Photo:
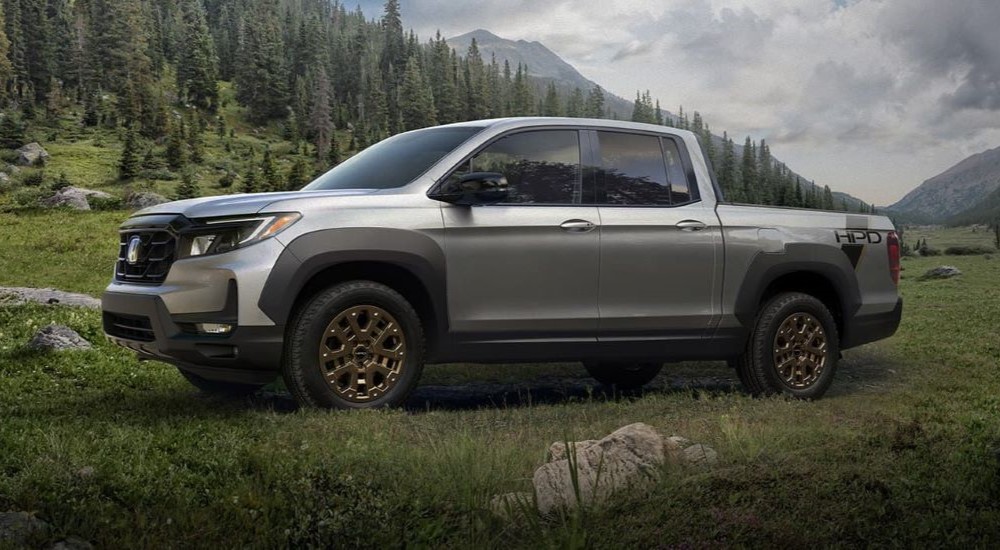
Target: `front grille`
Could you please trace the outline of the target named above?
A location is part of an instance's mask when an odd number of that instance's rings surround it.
[[[116,280],[123,282],[159,284],[165,280],[170,268],[176,257],[177,245],[177,239],[172,233],[164,230],[150,229],[126,231],[120,232],[120,246],[118,258],[116,265]],[[138,254],[135,262],[129,263],[128,258],[128,251],[130,243],[134,238],[139,238]]]
[[[137,316],[113,313],[104,311],[103,318],[104,331],[108,334],[116,337],[145,342],[151,342],[155,340],[155,334],[150,319],[144,316]]]

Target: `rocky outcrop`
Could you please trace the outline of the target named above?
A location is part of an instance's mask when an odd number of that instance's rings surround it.
[[[47,161],[50,157],[49,153],[37,142],[33,142],[23,146],[16,151],[18,154],[18,164],[25,166],[34,166]]]
[[[111,195],[104,192],[69,186],[59,190],[55,194],[48,198],[41,201],[42,206],[49,207],[66,207],[78,210],[90,210],[89,198],[94,197],[102,199],[112,199]]]
[[[925,280],[946,279],[961,275],[962,273],[957,267],[944,265],[946,266],[940,266],[929,270],[919,278],[921,280]]]
[[[50,526],[45,522],[25,512],[0,513],[0,548],[36,548],[50,536]],[[81,539],[74,537],[69,537],[44,547],[53,550],[89,550],[93,548],[91,544]]]
[[[101,307],[100,300],[84,294],[65,292],[49,288],[4,287],[0,287],[0,306],[7,305],[19,305],[27,303],[36,303],[46,305],[64,305],[97,309]]]
[[[92,349],[92,345],[72,329],[63,325],[52,324],[44,328],[37,332],[28,345],[29,348],[39,351],[54,351],[59,352],[63,351],[82,350]]]
[[[717,453],[707,445],[695,444],[679,436],[665,438],[651,426],[643,423],[636,423],[621,428],[599,440],[587,440],[568,444],[563,442],[552,443],[548,451],[549,462],[538,468],[533,475],[534,498],[539,514],[549,514],[557,510],[601,503],[613,494],[657,479],[663,471],[662,466],[666,461],[696,466],[709,466],[717,461]],[[524,498],[502,494],[492,502],[495,513],[501,505],[508,512],[512,509],[507,502],[512,498]]]

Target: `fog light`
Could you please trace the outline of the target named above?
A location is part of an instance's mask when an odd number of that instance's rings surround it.
[[[211,323],[198,323],[195,325],[198,332],[206,334],[213,334],[217,335],[222,334],[227,334],[231,332],[233,328],[233,326],[229,324]]]

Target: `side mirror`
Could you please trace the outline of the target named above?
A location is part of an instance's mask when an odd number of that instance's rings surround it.
[[[489,204],[503,201],[508,197],[509,187],[507,179],[501,173],[487,172],[472,172],[455,181],[449,181],[440,186],[437,190],[428,196],[433,199],[459,205]]]

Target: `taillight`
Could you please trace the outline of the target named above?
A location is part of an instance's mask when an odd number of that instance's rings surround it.
[[[900,261],[900,244],[898,236],[896,232],[890,230],[886,240],[890,274],[894,284],[898,285],[900,277],[901,268]]]

